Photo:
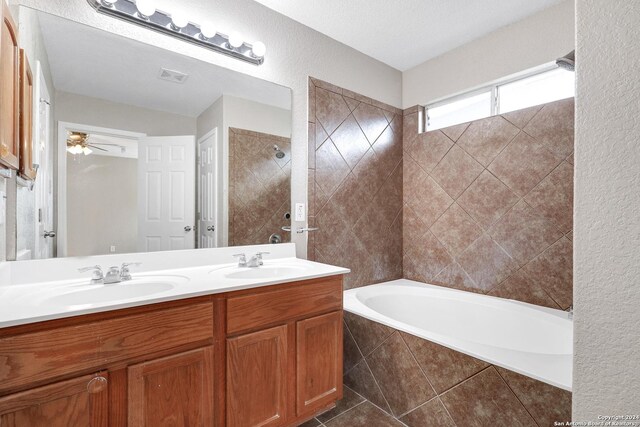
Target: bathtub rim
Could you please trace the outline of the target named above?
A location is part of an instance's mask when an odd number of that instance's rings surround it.
[[[567,355],[544,355],[501,349],[505,354],[511,354],[512,359],[510,363],[480,351],[483,347],[487,348],[492,347],[454,339],[440,339],[438,334],[430,334],[422,329],[391,318],[368,307],[357,297],[357,293],[365,288],[369,288],[381,286],[400,286],[424,289],[429,289],[445,293],[470,295],[476,298],[494,300],[499,300],[503,303],[518,305],[566,320],[571,321],[569,313],[562,310],[539,306],[519,301],[481,294],[405,279],[396,280],[350,289],[344,291],[344,310],[350,313],[432,342],[483,361],[567,391],[572,391],[573,352]],[[562,365],[562,370],[548,374],[541,374],[539,369],[533,369],[528,365],[546,358],[547,363]]]

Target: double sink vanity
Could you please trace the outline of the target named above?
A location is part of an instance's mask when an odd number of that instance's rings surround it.
[[[138,254],[131,260],[115,255],[0,264],[0,425],[105,426],[213,425],[218,426],[294,426],[333,406],[342,395],[342,277],[348,270],[295,258],[294,244],[271,245]],[[84,269],[88,260],[109,272],[101,278],[98,269]],[[105,285],[104,278],[117,272],[123,280]],[[137,262],[126,270],[105,268],[130,261]],[[263,262],[253,254],[268,251]]]

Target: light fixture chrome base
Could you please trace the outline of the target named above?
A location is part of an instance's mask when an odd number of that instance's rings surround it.
[[[106,5],[102,0],[86,0],[94,9],[100,13],[136,24],[159,32],[168,35],[173,36],[196,45],[257,65],[261,65],[264,61],[264,57],[258,57],[252,54],[252,45],[244,42],[239,48],[231,48],[229,42],[229,36],[218,33],[213,37],[209,38],[202,36],[201,28],[197,24],[189,23],[186,27],[176,30],[169,13],[158,10],[152,15],[144,18],[140,15],[133,0],[118,0],[110,5]]]

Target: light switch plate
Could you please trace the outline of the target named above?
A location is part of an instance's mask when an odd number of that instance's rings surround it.
[[[303,203],[296,203],[295,208],[295,221],[299,221],[304,222],[305,220],[305,204]]]

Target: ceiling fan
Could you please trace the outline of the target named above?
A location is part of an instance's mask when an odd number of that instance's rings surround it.
[[[88,142],[90,135],[84,132],[80,132],[70,131],[66,143],[67,147],[67,151],[72,154],[81,154],[88,155],[92,153],[92,148],[95,149],[106,152],[110,151],[100,147],[97,145],[108,146],[117,146],[122,150],[125,148],[122,146],[117,144],[107,143],[102,143],[98,142],[92,143]]]

